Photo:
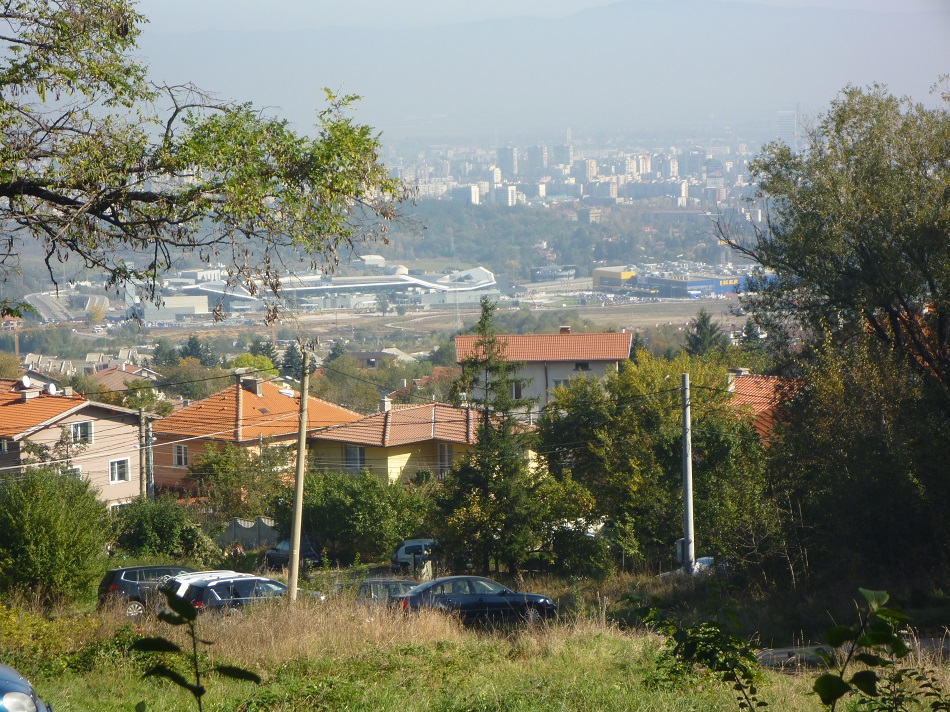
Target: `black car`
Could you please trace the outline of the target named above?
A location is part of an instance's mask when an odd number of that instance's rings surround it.
[[[0,664],[0,712],[52,712],[52,707],[47,705],[36,693],[31,683],[13,668]]]
[[[108,570],[98,587],[98,600],[100,608],[112,602],[124,607],[126,615],[132,618],[142,616],[160,602],[156,594],[160,583],[167,578],[194,571],[189,567],[163,565],[165,566],[138,566]]]
[[[485,620],[522,620],[533,622],[556,615],[558,606],[551,598],[542,595],[516,592],[490,579],[472,576],[452,576],[437,579],[417,586],[406,593],[392,597],[394,605],[400,606],[405,610],[415,610],[423,608],[433,608],[448,612],[458,613],[464,621]]]
[[[270,568],[276,569],[289,566],[291,544],[289,540],[283,540],[274,547],[268,550],[265,554],[266,565]],[[318,566],[322,564],[323,557],[321,552],[308,540],[302,539],[300,545],[300,560],[303,565]]]
[[[355,600],[361,603],[374,604],[386,604],[393,597],[407,592],[419,583],[412,580],[381,577],[376,578],[368,578],[357,581],[337,584],[334,588],[335,593],[355,590]]]
[[[160,587],[161,591],[184,599],[192,603],[198,610],[223,610],[240,608],[250,604],[266,601],[286,594],[288,588],[285,584],[266,577],[231,571],[203,571],[183,574],[165,581]]]

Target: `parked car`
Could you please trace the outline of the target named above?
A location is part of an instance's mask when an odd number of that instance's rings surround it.
[[[160,583],[167,578],[194,571],[186,566],[139,566],[113,569],[106,572],[98,587],[98,601],[100,608],[111,602],[123,606],[127,616],[134,618],[141,616],[156,606],[161,601],[157,594]]]
[[[239,608],[285,595],[288,587],[281,582],[258,575],[222,570],[186,573],[169,579],[161,585],[160,590],[187,600],[200,610],[223,610]]]
[[[392,597],[406,593],[419,583],[408,579],[378,578],[368,578],[359,582],[356,594],[356,601],[373,604],[386,604]]]
[[[421,565],[431,558],[438,544],[434,539],[411,539],[401,541],[391,557],[391,570],[395,573],[405,573],[411,571],[414,565]]]
[[[0,712],[52,712],[52,707],[47,705],[37,694],[31,683],[16,670],[8,666],[0,664]]]
[[[291,544],[290,540],[283,540],[274,547],[268,550],[265,554],[266,565],[270,568],[276,569],[289,566]],[[300,546],[300,562],[305,565],[318,566],[322,564],[323,558],[319,548],[315,547],[310,541],[302,538]]]
[[[428,608],[457,613],[467,622],[480,619],[497,620],[522,620],[533,622],[556,615],[558,607],[553,600],[544,595],[516,592],[490,579],[473,576],[449,576],[418,585],[406,593],[392,597],[393,603],[407,611]]]

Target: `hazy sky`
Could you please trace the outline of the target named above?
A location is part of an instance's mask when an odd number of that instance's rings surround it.
[[[527,17],[560,18],[588,8],[611,4],[618,0],[480,0],[474,3],[455,0],[331,0],[271,0],[265,4],[257,0],[140,0],[139,8],[150,19],[151,29],[165,33],[183,33],[207,29],[234,30],[281,30],[322,28],[338,26],[387,27],[397,28],[418,27],[478,20],[523,16]],[[741,0],[755,4],[792,7],[824,7],[903,12],[949,8],[950,0]],[[708,0],[712,2],[730,2],[735,0]],[[678,0],[657,0],[674,4]]]
[[[844,86],[884,83],[892,92],[928,102],[930,87],[942,73],[950,73],[950,0],[477,0],[335,0],[141,0],[139,7],[148,20],[139,48],[155,79],[175,84],[191,82],[224,98],[254,102],[304,128],[312,126],[316,110],[323,105],[323,87],[362,95],[358,116],[390,138],[415,137],[432,143],[453,142],[462,135],[495,146],[522,140],[527,134],[563,136],[565,131],[661,130],[718,132],[721,127],[752,122],[770,131],[778,110],[798,106],[806,116],[823,110]]]

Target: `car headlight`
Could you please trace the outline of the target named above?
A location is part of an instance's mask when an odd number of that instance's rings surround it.
[[[0,708],[5,712],[37,712],[37,706],[33,699],[27,694],[20,692],[6,692],[0,701]]]

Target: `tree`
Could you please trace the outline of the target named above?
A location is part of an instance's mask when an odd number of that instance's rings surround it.
[[[220,391],[232,383],[232,375],[229,371],[218,368],[213,369],[204,367],[196,358],[182,358],[177,365],[163,368],[163,375],[158,382],[158,386],[164,391],[176,394],[191,400],[200,400]]]
[[[272,364],[276,364],[278,360],[277,350],[272,342],[255,337],[249,347],[250,354],[254,356],[264,356],[268,358]]]
[[[126,505],[115,509],[111,514],[112,531],[116,545],[124,551],[141,556],[169,556],[205,564],[210,563],[219,552],[216,546],[191,517],[185,507],[169,497],[151,501],[146,498],[138,498]]]
[[[278,375],[278,371],[272,362],[267,356],[261,355],[254,355],[250,353],[245,353],[234,358],[227,366],[232,369],[243,368],[248,368],[252,369],[255,376],[262,378]]]
[[[0,378],[19,378],[21,374],[21,367],[19,359],[12,353],[4,351],[0,351]]]
[[[181,359],[197,359],[205,368],[212,368],[219,365],[219,360],[209,345],[205,342],[195,335],[191,335],[187,340],[179,345],[178,350]]]
[[[282,447],[264,447],[259,454],[250,453],[246,449],[229,444],[219,448],[209,445],[204,453],[195,458],[189,470],[188,481],[194,483],[203,502],[203,510],[210,514],[211,526],[218,529],[235,517],[251,518],[259,516],[268,511],[274,498],[281,492],[287,472],[288,454],[287,449]]]
[[[100,304],[94,304],[89,307],[87,318],[89,324],[93,326],[101,324],[105,316],[105,308]]]
[[[113,284],[133,283],[142,287],[148,298],[159,300],[160,277],[184,250],[207,260],[225,258],[230,281],[258,295],[276,297],[286,265],[302,262],[332,268],[337,263],[336,251],[362,239],[383,235],[405,192],[379,161],[379,140],[370,127],[354,122],[348,113],[356,97],[327,94],[327,106],[318,113],[315,138],[295,134],[285,121],[268,116],[248,104],[224,103],[190,85],[172,86],[149,83],[145,67],[135,59],[136,42],[145,18],[136,12],[132,0],[14,0],[0,8],[7,29],[0,40],[0,212],[4,226],[3,266],[15,270],[19,239],[30,238],[41,241],[54,283],[53,262],[71,259],[105,272]],[[4,301],[4,311],[17,311],[19,305]]]
[[[6,474],[0,482],[0,587],[7,593],[15,592],[38,597],[45,603],[76,599],[89,591],[101,573],[101,557],[105,549],[107,530],[107,510],[87,480],[69,473],[67,466],[46,466],[28,469],[15,475]]]
[[[467,404],[479,411],[476,444],[446,476],[436,500],[434,521],[438,537],[449,553],[469,552],[487,573],[492,557],[505,563],[516,584],[520,584],[523,564],[529,553],[543,546],[552,516],[563,517],[559,509],[566,499],[558,482],[529,463],[527,454],[532,442],[532,435],[515,413],[531,408],[531,401],[516,397],[517,387],[525,382],[517,376],[522,364],[505,359],[503,342],[499,340],[493,322],[496,304],[483,297],[481,304],[481,316],[474,330],[478,336],[471,355],[462,362],[462,372],[455,386],[456,400],[465,394]]]
[[[591,516],[604,522],[605,536],[626,560],[651,571],[672,561],[675,540],[682,536],[682,429],[680,380],[682,372],[690,373],[695,516],[698,548],[726,556],[737,564],[760,566],[763,557],[761,544],[776,527],[765,482],[763,449],[748,420],[729,405],[723,366],[682,353],[672,362],[641,350],[636,362],[627,361],[603,382],[589,379],[573,379],[566,388],[558,388],[538,424],[540,450],[553,477],[581,486],[595,502]]]
[[[373,561],[390,554],[400,540],[420,535],[423,531],[422,523],[429,506],[426,488],[405,489],[401,484],[384,483],[367,471],[357,473],[311,469],[306,475],[302,522],[304,535],[325,549],[329,560],[349,564],[358,558],[363,561]],[[293,492],[293,483],[284,486],[272,509],[279,531],[290,533]]]
[[[324,362],[320,378],[315,379],[312,390],[315,395],[321,398],[359,412],[366,413],[374,412],[378,409],[380,393],[375,374],[360,368],[359,363],[353,356],[345,354]]]
[[[296,343],[291,343],[284,352],[284,356],[282,360],[280,372],[285,377],[300,380],[302,374],[303,362],[301,353]]]
[[[867,335],[886,345],[892,358],[920,374],[941,393],[950,411],[950,207],[946,192],[950,179],[950,92],[942,93],[943,105],[931,108],[889,94],[878,85],[865,89],[846,87],[808,136],[806,149],[797,155],[782,143],[771,144],[752,165],[751,174],[758,186],[757,199],[765,201],[768,217],[765,228],[755,228],[751,238],[721,220],[718,231],[727,243],[771,272],[752,280],[744,302],[772,339],[790,340],[800,326],[808,340],[821,344],[830,333],[839,344]]]
[[[712,321],[712,317],[705,309],[701,308],[693,325],[692,330],[686,337],[686,352],[693,356],[704,356],[724,352],[729,345],[729,337]]]
[[[153,353],[152,363],[153,367],[160,369],[170,366],[177,366],[181,357],[180,356],[178,350],[167,337],[163,337],[158,339],[156,346]]]

